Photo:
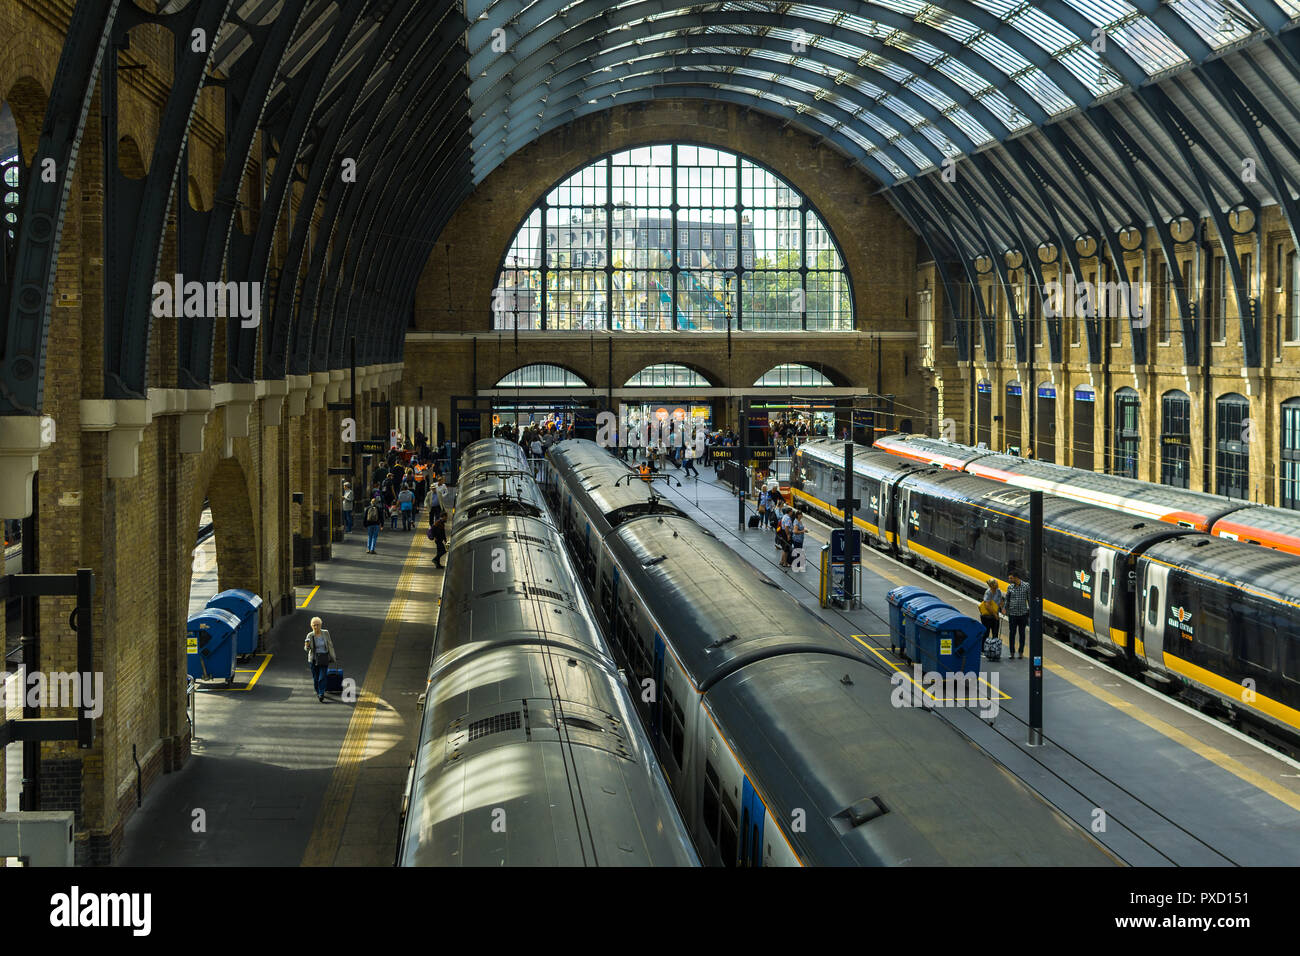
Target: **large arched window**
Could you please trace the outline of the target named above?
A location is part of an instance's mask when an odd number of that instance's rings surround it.
[[[585,388],[589,386],[582,378],[562,367],[546,364],[535,364],[522,367],[510,373],[498,381],[495,388],[555,388],[570,387]]]
[[[825,374],[807,365],[801,364],[783,364],[774,367],[753,383],[757,387],[832,387],[833,383]]]
[[[852,292],[837,242],[805,197],[764,167],[730,152],[683,143],[638,147],[603,157],[557,184],[525,218],[504,257],[491,304],[494,329],[686,331],[756,330],[761,331],[852,330]]]
[[[1216,494],[1246,500],[1249,496],[1249,466],[1248,443],[1249,401],[1243,396],[1235,392],[1219,397],[1216,403],[1217,458],[1215,472]]]
[[[1189,488],[1191,432],[1191,400],[1185,392],[1175,389],[1167,392],[1162,396],[1161,453],[1161,484],[1184,489]]]
[[[625,387],[710,387],[709,381],[698,372],[680,364],[659,364],[646,367],[628,380]]]

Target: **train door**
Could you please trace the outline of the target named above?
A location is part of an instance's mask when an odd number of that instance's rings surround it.
[[[650,709],[652,717],[651,738],[657,742],[662,729],[661,718],[663,692],[665,643],[657,629],[654,633],[653,696]]]
[[[759,867],[763,865],[763,838],[765,825],[766,809],[746,775],[743,779],[742,800],[740,866],[745,867]]]
[[[893,510],[897,517],[896,528],[898,539],[898,547],[901,552],[907,550],[908,546],[910,523],[911,489],[902,489],[899,499],[899,507]]]
[[[1117,554],[1111,550],[1098,547],[1094,553],[1093,573],[1098,576],[1093,588],[1093,619],[1094,633],[1099,642],[1107,645],[1111,644],[1110,629],[1115,593],[1120,590],[1115,581],[1115,571]]]
[[[774,459],[772,474],[776,477],[782,497],[788,501],[792,500],[791,485],[792,461],[789,457]]]
[[[1143,645],[1141,652],[1149,668],[1164,672],[1163,648],[1166,625],[1166,615],[1169,568],[1149,561],[1144,561],[1141,615],[1141,626],[1133,630],[1141,633]]]

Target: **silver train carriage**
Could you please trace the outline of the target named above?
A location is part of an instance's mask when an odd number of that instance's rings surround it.
[[[544,508],[535,515],[536,487],[512,476],[506,500],[500,498],[500,478],[494,477],[496,510],[471,494],[458,505],[417,749],[411,775],[397,862],[409,866],[605,866],[698,866],[699,860],[617,668],[610,657],[561,540]],[[467,489],[488,472],[514,471],[519,462],[507,448],[486,455],[480,441],[466,450],[472,460],[462,479]],[[515,498],[516,480],[528,487]]]
[[[1043,611],[1047,628],[1061,638],[1106,654],[1121,668],[1141,674],[1231,720],[1244,720],[1265,729],[1272,742],[1293,753],[1300,749],[1300,567],[1300,560],[1284,552],[1212,536],[1175,524],[1045,494]],[[854,453],[855,493],[865,505],[854,521],[873,545],[979,593],[990,577],[1004,584],[1012,565],[1027,574],[1029,490],[959,471],[930,467],[863,447]],[[842,497],[843,450],[838,443],[819,441],[800,446],[791,471],[795,497],[810,508],[842,520],[842,513],[828,503]]]
[[[728,866],[823,865],[1105,865],[1115,861],[1094,839],[922,708],[894,707],[890,677],[857,648],[701,527],[681,514],[651,511],[642,482],[619,483],[642,497],[639,511],[618,494],[611,510],[598,510],[628,468],[589,442],[568,441],[551,447],[549,496],[559,496],[567,540],[592,543],[592,561],[579,563],[584,582],[596,600],[596,613],[629,675],[636,703],[705,863]]]

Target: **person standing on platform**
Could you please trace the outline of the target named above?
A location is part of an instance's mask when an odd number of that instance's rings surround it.
[[[380,529],[384,521],[384,506],[381,497],[376,497],[371,499],[364,516],[364,525],[368,533],[367,553],[375,553]]]
[[[319,701],[324,702],[327,684],[327,674],[329,665],[337,659],[334,647],[328,630],[323,629],[323,620],[319,617],[313,617],[310,622],[311,628],[304,641],[304,648],[307,653],[307,659],[312,671],[314,687]]]
[[[430,528],[428,534],[429,538],[434,541],[437,547],[437,552],[433,560],[434,567],[442,568],[440,561],[446,551],[446,515],[440,512],[435,519],[432,510],[430,516]]]
[[[1017,572],[1013,571],[1008,574],[1009,586],[1006,593],[1005,606],[1010,625],[1009,643],[1012,651],[1011,658],[1023,657],[1029,618],[1030,585],[1020,578]],[[1019,643],[1017,649],[1017,635],[1019,635]]]
[[[353,531],[354,509],[354,493],[351,484],[345,481],[343,485],[342,502],[343,517],[345,533],[350,533]]]
[[[986,629],[984,638],[985,644],[984,656],[991,660],[999,660],[1001,651],[1000,636],[1000,618],[1005,602],[1005,598],[996,579],[989,579],[979,607],[981,621]]]
[[[428,492],[426,500],[428,504],[431,523],[439,516],[443,513],[441,498],[436,487],[431,487]]]

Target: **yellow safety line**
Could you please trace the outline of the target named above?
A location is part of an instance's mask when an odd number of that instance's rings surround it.
[[[414,576],[424,550],[425,536],[415,536],[411,544],[363,683],[358,689],[355,706],[301,865],[306,866],[329,866],[333,864],[353,797],[357,779],[371,728],[377,715],[382,687],[389,671],[398,632],[412,588]]]
[[[1154,731],[1170,739],[1233,775],[1259,789],[1295,810],[1300,810],[1300,795],[1274,780],[1246,766],[1236,759],[1161,719],[1150,714],[1095,684],[1087,678],[1076,674],[1061,665],[1044,662],[1046,668],[1104,703],[1122,711]]]
[[[896,671],[903,674],[912,683],[921,690],[924,694],[937,702],[940,700],[922,685],[916,682],[902,666],[886,657],[880,650],[869,645],[862,639],[862,635],[851,635],[853,639]],[[980,676],[977,682],[996,692],[1003,701],[1013,699],[999,688],[994,688]],[[965,699],[952,698],[954,702],[965,702]]]
[[[320,585],[316,585],[311,591],[304,602],[297,606],[299,609],[306,608],[319,589]]]
[[[205,687],[199,688],[205,692],[241,692],[251,690],[267,667],[273,655],[267,654],[261,665],[255,669],[235,669],[234,674],[249,673],[255,674],[246,686],[231,686]]]

